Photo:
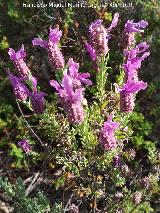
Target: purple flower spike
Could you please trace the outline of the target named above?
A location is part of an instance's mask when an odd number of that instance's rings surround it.
[[[149,47],[149,45],[145,42],[143,42],[139,44],[134,48],[133,48],[130,50],[125,50],[124,53],[126,63],[122,65],[125,71],[126,76],[126,80],[132,76],[132,80],[138,81],[138,70],[141,66],[142,61],[147,57],[151,54],[150,53],[149,50],[147,53],[146,51]]]
[[[29,72],[30,72],[29,69],[23,59],[26,57],[26,53],[24,49],[24,45],[23,44],[20,50],[16,52],[11,48],[10,47],[8,53],[10,57],[10,58],[14,63],[15,67],[18,71],[21,76],[23,77],[28,76]]]
[[[49,61],[53,68],[56,69],[60,69],[64,68],[65,62],[64,63],[64,58],[57,44],[53,45],[51,45],[53,44],[49,42],[48,47],[48,51]]]
[[[86,48],[88,53],[89,53],[90,57],[94,63],[94,68],[97,70],[95,71],[99,71],[98,66],[98,65],[101,60],[101,58],[107,54],[109,50],[108,45],[108,41],[111,37],[109,34],[112,28],[116,27],[116,26],[118,22],[119,15],[120,14],[116,13],[110,26],[110,27],[107,28],[102,24],[103,20],[99,19],[91,23],[89,27],[89,42],[86,42],[85,45]]]
[[[95,55],[94,50],[96,51],[96,56],[97,54],[98,58],[103,56],[107,54],[109,50],[108,47],[108,32],[106,28],[102,25],[102,20],[98,20],[92,23],[91,24],[89,27],[89,38],[90,36],[89,47],[87,44],[87,47],[91,56],[93,56]]]
[[[112,119],[112,115],[110,115],[108,119],[103,125],[101,129],[100,136],[100,141],[105,151],[111,150],[117,147],[117,142],[115,137],[115,133],[114,135],[116,129],[118,129],[119,125],[117,122],[113,122]]]
[[[65,63],[64,58],[61,52],[59,46],[58,48],[58,44],[62,35],[62,31],[58,31],[60,30],[57,28],[54,29],[50,28],[50,32],[48,37],[49,37],[47,41],[45,41],[40,38],[35,38],[32,40],[32,44],[35,45],[37,45],[47,49],[48,53],[49,61],[51,65],[55,70],[64,68]]]
[[[26,86],[22,83],[22,78],[19,78],[9,73],[9,79],[11,83],[13,89],[14,95],[15,93],[16,99],[17,99],[21,101],[26,101],[28,97],[29,93],[29,91]]]
[[[45,108],[45,101],[44,96],[45,98],[46,94],[42,92],[35,92],[37,93],[33,93],[30,95],[31,99],[32,108],[35,114],[40,114],[44,112]]]
[[[129,113],[133,112],[135,105],[135,94],[133,93],[128,93],[123,90],[123,91],[120,92],[120,106],[121,112],[128,113]]]
[[[83,98],[84,100],[83,94],[82,94],[84,89],[82,88],[77,88],[79,89],[74,88],[74,84],[75,79],[70,76],[66,73],[65,73],[62,80],[62,83],[60,84],[54,80],[52,80],[50,81],[50,85],[54,87],[58,93],[61,104],[63,106],[64,110],[67,114],[68,119],[70,123],[75,124],[79,124],[83,122],[84,118],[84,110],[82,106]]]
[[[26,139],[23,140],[18,142],[18,144],[27,155],[30,151],[31,153],[31,149],[32,150],[30,145]]]
[[[84,111],[82,106],[81,103],[78,102],[74,104],[68,103],[70,102],[65,102],[63,108],[64,106],[64,109],[67,114],[68,119],[70,123],[75,124],[79,124],[83,122],[84,118]]]
[[[127,82],[121,90],[120,88],[120,103],[121,111],[127,113],[131,113],[133,110],[135,105],[134,100],[135,102],[135,95],[138,91],[146,89],[147,85],[148,84],[142,81],[138,81],[128,80]]]

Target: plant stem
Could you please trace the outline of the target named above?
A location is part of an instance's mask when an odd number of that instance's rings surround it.
[[[46,149],[46,147],[42,141],[39,137],[31,127],[27,120],[26,120],[22,110],[18,101],[16,100],[19,110],[28,128],[38,140],[42,146],[43,147]]]

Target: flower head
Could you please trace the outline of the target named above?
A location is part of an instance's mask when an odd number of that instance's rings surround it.
[[[26,58],[26,53],[24,49],[24,45],[23,44],[20,50],[16,52],[11,48],[10,47],[8,53],[10,57],[10,58],[14,63],[15,67],[18,71],[19,73],[22,77],[27,76],[28,76],[30,71],[29,70],[29,69],[24,61],[25,56]]]
[[[18,78],[18,77],[13,75],[8,72],[9,78],[10,81],[13,89],[13,91],[17,99],[21,101],[26,101],[26,98],[27,100],[29,94],[29,90],[27,88],[22,82],[23,78]]]
[[[60,101],[63,106],[64,109],[67,114],[68,118],[70,122],[75,124],[83,122],[84,118],[84,111],[82,105],[83,100],[84,98],[82,93],[84,89],[82,88],[75,89],[74,86],[74,79],[70,77],[67,73],[65,73],[61,84],[60,85],[57,81],[53,80],[50,81],[50,85],[54,87],[57,91],[59,95]]]
[[[124,51],[124,55],[126,59],[126,63],[123,64],[123,67],[126,73],[127,77],[130,72],[135,72],[135,75],[137,75],[137,70],[141,67],[141,63],[144,59],[150,55],[150,52],[149,51],[145,51],[149,48],[149,46],[146,42],[143,42],[139,44],[135,46],[137,47],[130,49],[132,50],[126,50]],[[138,78],[137,79],[138,81]]]
[[[45,98],[44,98],[47,94],[43,92],[38,92],[37,89],[37,79],[34,77],[32,77],[32,94],[31,91],[29,95],[31,99],[32,108],[35,114],[40,114],[44,112],[45,108]]]
[[[62,31],[58,31],[60,30],[57,28],[53,28],[55,29],[50,28],[49,37],[47,41],[43,40],[40,38],[35,38],[32,40],[32,44],[35,45],[37,45],[47,49],[48,51],[49,61],[51,65],[52,65],[54,69],[62,69],[64,67],[65,61],[64,63],[64,58],[58,46],[58,44],[62,35]]]
[[[120,89],[119,88],[120,94],[120,103],[121,111],[127,113],[129,113],[133,111],[135,105],[134,100],[135,102],[135,94],[141,90],[142,90],[146,89],[147,85],[148,84],[142,81],[138,81],[138,80],[136,81],[132,80],[132,76],[129,76],[127,83]]]
[[[64,74],[64,75],[61,85],[60,84],[59,85],[57,81],[53,80],[50,81],[50,85],[54,87],[57,91],[58,92],[60,97],[65,101],[69,101],[71,103],[81,102],[83,100],[83,96],[82,93],[84,89],[83,88],[75,89],[74,90],[73,84],[74,84],[72,79],[68,74]]]
[[[102,145],[106,151],[113,149],[116,147],[117,147],[117,142],[114,134],[116,129],[118,129],[119,125],[117,122],[113,122],[112,119],[112,115],[110,115],[108,119],[103,125],[101,129],[100,136],[100,140]]]
[[[28,154],[31,150],[31,146],[30,145],[26,139],[24,139],[20,141],[19,140],[18,144],[22,149],[24,152]]]
[[[44,112],[45,108],[45,98],[44,98],[46,95],[46,93],[40,92],[35,92],[37,93],[33,93],[30,95],[31,99],[32,108],[35,114],[40,114]]]
[[[85,46],[91,58],[94,62],[99,63],[101,59],[101,57],[106,55],[107,54],[109,50],[108,45],[108,41],[111,37],[109,34],[112,29],[113,28],[117,26],[119,15],[117,12],[114,16],[114,17],[110,26],[110,27],[107,28],[102,24],[103,20],[99,19],[91,23],[89,27],[89,42],[87,42],[86,41]],[[97,71],[98,69],[95,63],[94,66],[95,67]]]

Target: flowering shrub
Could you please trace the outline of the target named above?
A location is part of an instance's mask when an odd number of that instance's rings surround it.
[[[147,148],[146,162],[137,161],[136,157],[141,154],[138,148],[132,145],[132,132],[131,119],[133,115],[136,101],[136,96],[139,91],[147,89],[147,84],[139,79],[139,71],[142,63],[150,54],[148,50],[149,46],[146,42],[136,43],[135,35],[139,33],[143,33],[148,24],[146,21],[133,22],[133,20],[128,20],[124,27],[123,38],[124,51],[123,54],[122,68],[119,73],[119,81],[112,83],[108,77],[108,73],[111,68],[108,64],[110,58],[109,39],[111,39],[110,31],[118,26],[119,14],[116,12],[109,28],[107,28],[102,24],[103,20],[99,19],[90,24],[88,32],[88,42],[83,42],[86,49],[86,57],[89,52],[93,69],[81,72],[81,66],[76,59],[71,58],[66,62],[60,47],[62,32],[57,28],[50,28],[48,39],[34,38],[32,43],[46,49],[48,53],[48,58],[52,71],[52,77],[48,83],[53,87],[51,91],[46,93],[41,91],[40,86],[36,85],[38,81],[24,61],[26,54],[23,44],[20,50],[16,52],[10,48],[8,53],[14,64],[17,74],[15,75],[8,70],[7,72],[19,108],[23,116],[24,116],[21,106],[24,105],[26,110],[33,112],[33,118],[32,122],[37,124],[37,130],[33,129],[25,118],[25,122],[39,144],[31,145],[29,139],[25,137],[20,140],[18,144],[25,153],[27,158],[40,163],[44,162],[48,167],[61,168],[61,174],[51,181],[57,190],[63,188],[73,195],[69,199],[63,211],[76,212],[85,212],[83,210],[95,212],[132,212],[136,210],[138,212],[154,212],[151,203],[158,192],[158,178],[159,172],[157,165],[159,161],[159,154],[154,145],[152,149]],[[149,169],[147,174],[144,170],[144,166],[153,167]],[[41,152],[37,147],[41,146]]]

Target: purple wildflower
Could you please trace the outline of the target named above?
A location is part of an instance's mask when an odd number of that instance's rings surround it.
[[[128,93],[124,91],[121,91],[120,94],[120,108],[122,112],[129,113],[133,112],[135,105],[135,94],[133,93]]]
[[[137,22],[133,22],[133,20],[128,20],[126,24],[125,23],[124,36],[124,44],[125,42],[124,46],[126,46],[127,50],[129,46],[130,48],[134,43],[135,45],[135,33],[140,32],[144,32],[144,30],[148,24],[149,23],[143,20],[140,21],[136,23]]]
[[[73,60],[73,58],[70,58],[68,62],[68,70],[69,70],[68,72],[69,76],[73,79],[74,87],[75,88],[79,88],[81,87],[81,83],[83,83],[87,85],[92,85],[92,82],[88,79],[90,76],[90,74],[88,73],[79,73],[78,71],[79,67],[79,63],[75,63]]]
[[[31,96],[31,100],[32,108],[35,114],[40,114],[44,112],[45,108],[45,101],[44,96],[46,96],[46,94],[42,92],[35,92],[37,93],[32,93]]]
[[[148,50],[149,46],[146,42],[141,42],[141,43],[135,46],[135,48],[133,48],[130,50],[126,50],[124,51],[125,61],[126,63],[123,64],[123,67],[125,71],[125,84],[123,88],[119,90],[120,92],[120,107],[122,112],[129,113],[133,111],[135,105],[134,100],[135,102],[135,97],[136,93],[142,89],[144,90],[147,86],[147,85],[148,84],[138,80],[138,70],[141,66],[141,62],[147,57],[151,54],[150,53]]]
[[[111,150],[115,148],[116,146],[117,148],[117,143],[114,133],[117,128],[118,130],[119,124],[117,122],[113,122],[112,119],[112,115],[110,115],[108,119],[103,125],[101,129],[100,136],[100,141],[105,151]]]
[[[140,21],[136,23],[137,22],[133,22],[133,20],[128,20],[126,24],[125,25],[125,31],[129,33],[138,32],[144,32],[144,27],[145,29],[148,24],[148,22],[143,20]]]
[[[46,96],[46,93],[42,92],[38,92],[37,89],[37,81],[35,77],[32,77],[32,85],[33,89],[32,87],[33,92],[31,93],[30,94],[31,101],[32,107],[33,110],[35,114],[40,114],[44,112],[45,108],[45,101],[44,97]]]
[[[146,51],[149,47],[149,45],[145,42],[143,42],[139,44],[134,48],[133,48],[130,50],[125,50],[124,53],[126,63],[122,65],[125,71],[126,77],[127,80],[129,73],[132,73],[132,80],[138,81],[138,70],[141,66],[141,62],[147,57],[151,54],[150,53],[149,50],[147,53]]]
[[[29,75],[30,70],[29,69],[24,61],[25,56],[26,58],[26,53],[24,49],[24,45],[23,44],[20,50],[16,52],[11,48],[10,47],[8,53],[10,57],[10,58],[14,63],[14,64],[20,75],[20,76],[24,77]]]
[[[40,38],[35,38],[32,40],[32,44],[34,45],[38,45],[42,47],[47,49],[48,53],[49,59],[50,64],[52,65],[54,69],[60,69],[64,68],[64,64],[65,64],[63,55],[62,54],[58,46],[58,44],[62,35],[62,31],[58,31],[60,30],[58,28],[52,29],[50,27],[49,39],[46,41],[45,41]]]
[[[24,152],[28,154],[31,150],[31,146],[30,145],[26,139],[23,140],[18,142],[18,144],[22,149]]]
[[[120,93],[120,107],[122,112],[129,113],[133,111],[135,105],[134,100],[135,102],[135,93],[136,93],[141,90],[144,89],[142,90],[146,89],[147,85],[148,84],[142,81],[134,81],[129,79],[122,89],[119,89]]]
[[[110,39],[109,32],[110,32],[112,28],[116,27],[116,26],[118,22],[119,15],[120,14],[116,13],[109,28],[106,29],[102,24],[103,20],[99,19],[91,23],[89,27],[89,43],[86,43],[85,45],[87,49],[88,53],[89,51],[90,56],[93,61],[97,60],[97,62],[99,61],[101,57],[106,55],[107,54],[109,50],[108,45],[108,40]]]
[[[16,99],[17,99],[21,101],[26,101],[26,98],[27,100],[29,94],[29,90],[27,88],[22,82],[23,78],[18,78],[18,77],[13,75],[8,72],[9,78],[10,81],[13,89],[14,95],[15,93]]]
[[[84,98],[82,93],[84,89],[82,88],[75,89],[74,86],[74,80],[66,73],[65,73],[62,81],[61,86],[57,81],[53,80],[50,81],[50,85],[54,87],[57,91],[59,95],[60,101],[66,113],[67,113],[68,119],[71,122],[69,123],[77,124],[82,123],[84,119],[84,111],[82,105],[83,100]]]

